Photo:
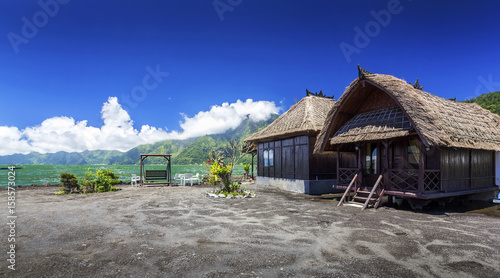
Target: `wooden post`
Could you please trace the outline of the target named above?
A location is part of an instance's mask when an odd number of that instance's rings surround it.
[[[141,154],[140,161],[140,184],[142,188],[143,182],[143,157]]]
[[[358,168],[360,173],[358,180],[359,178],[359,182],[360,186],[363,186],[363,175],[364,175],[362,159],[361,155],[362,149],[364,145],[365,144],[362,144],[358,146],[357,154],[358,156]]]
[[[165,156],[166,160],[167,158],[168,164],[167,166],[168,170],[168,182],[170,186],[171,182],[171,157],[169,156]],[[200,183],[201,185],[201,182]]]
[[[338,146],[337,149],[337,167],[336,171],[337,179],[337,184],[339,184],[340,172],[339,168],[341,167],[340,162],[341,161],[340,158],[340,146]]]
[[[252,160],[251,164],[252,172],[252,181],[254,178],[254,159],[255,155],[256,154],[252,153]]]
[[[425,165],[424,166],[425,158],[425,152],[426,152],[425,148],[423,144],[420,140],[416,140],[418,141],[419,151],[419,160],[418,179],[418,190],[417,190],[419,193],[423,193],[424,191],[424,185]]]
[[[382,143],[384,147],[384,155],[385,159],[383,161],[383,167],[382,172],[384,172],[388,171],[389,165],[389,154],[388,156],[389,142],[386,140],[382,142]],[[386,174],[383,179],[383,184],[384,188],[389,185],[389,176],[390,175]]]

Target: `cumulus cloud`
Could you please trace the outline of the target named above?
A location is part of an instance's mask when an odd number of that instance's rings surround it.
[[[209,111],[201,111],[191,118],[182,113],[183,120],[179,123],[182,130],[169,132],[160,128],[144,125],[138,130],[134,128],[134,123],[127,111],[122,108],[116,97],[111,97],[103,105],[101,112],[103,123],[101,127],[88,126],[87,120],[76,121],[72,118],[63,116],[46,119],[39,125],[21,130],[15,127],[0,126],[0,155],[7,155],[17,153],[25,154],[30,152],[51,153],[60,151],[77,152],[88,150],[114,150],[125,151],[142,144],[147,144],[169,139],[183,139],[211,134],[218,134],[237,127],[247,117],[253,121],[267,120],[272,114],[276,114],[280,111],[273,102],[265,101],[255,101],[248,99],[244,102],[240,100],[234,103],[224,103],[220,106],[216,105],[212,106]]]
[[[255,102],[248,98],[244,103],[240,100],[234,103],[224,103],[220,106],[215,105],[208,111],[203,111],[190,118],[183,114],[183,122],[180,122],[180,126],[184,130],[183,134],[179,134],[179,137],[186,138],[202,136],[208,134],[217,134],[225,132],[229,129],[233,129],[239,126],[244,119],[248,118],[255,122],[268,119],[273,114],[278,114],[279,110],[275,105],[274,102],[264,101],[259,101]]]

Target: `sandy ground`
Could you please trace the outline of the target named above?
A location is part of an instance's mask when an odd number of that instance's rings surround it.
[[[16,271],[8,269],[7,253],[9,246],[7,239],[10,228],[6,225],[0,225],[1,243],[1,261],[0,276],[7,277],[422,277],[500,277],[500,218],[476,214],[441,211],[417,212],[384,206],[378,209],[361,210],[350,206],[336,207],[336,201],[300,194],[295,194],[257,185],[248,185],[258,196],[252,199],[216,199],[204,197],[210,186],[133,188],[125,185],[120,192],[87,195],[79,194],[57,196],[53,194],[58,188],[23,189],[17,191],[16,224]],[[7,215],[6,202],[1,202],[5,207],[2,211]],[[7,199],[7,191],[0,191]]]

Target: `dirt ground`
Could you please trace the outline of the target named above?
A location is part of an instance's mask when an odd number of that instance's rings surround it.
[[[1,244],[1,261],[0,276],[5,277],[407,277],[500,277],[500,218],[471,213],[463,213],[438,210],[419,212],[386,206],[363,211],[359,208],[348,206],[336,207],[337,200],[286,192],[265,186],[248,185],[258,196],[251,199],[212,199],[204,195],[212,188],[207,186],[179,187],[155,187],[137,188],[123,185],[121,191],[101,194],[77,194],[56,196],[54,187],[18,190],[16,197],[16,258],[15,271],[9,269],[7,260],[9,225],[0,225]],[[6,202],[1,202],[6,206],[3,210],[7,216]],[[1,192],[7,200],[7,191]]]

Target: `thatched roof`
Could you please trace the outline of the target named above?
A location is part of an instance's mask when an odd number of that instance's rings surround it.
[[[314,153],[332,150],[332,145],[350,142],[371,141],[407,136],[414,133],[419,136],[425,146],[479,149],[500,151],[500,117],[482,108],[476,104],[462,103],[444,99],[421,90],[420,86],[413,86],[405,81],[389,75],[375,74],[365,74],[353,81],[329,112],[323,128],[318,137],[315,147]],[[360,104],[368,95],[383,91],[391,104],[395,106],[362,113],[358,111]]]
[[[308,95],[302,99],[265,128],[253,134],[244,140],[247,143],[253,143],[291,137],[308,134],[316,134],[320,132],[323,126],[327,114],[333,106],[334,100],[330,98],[321,97],[313,95]]]

